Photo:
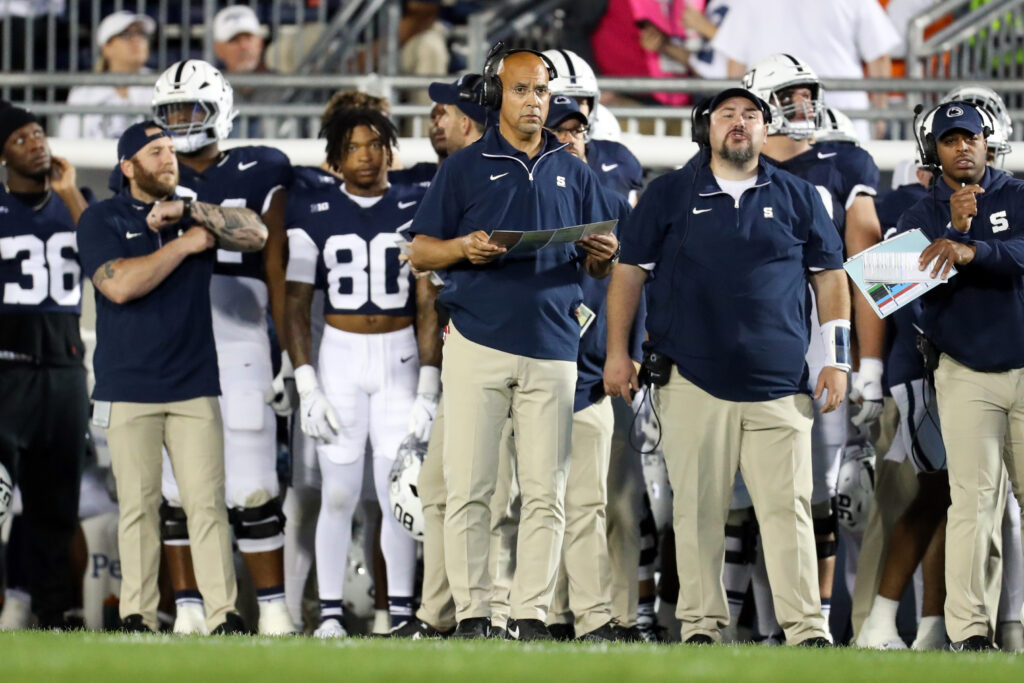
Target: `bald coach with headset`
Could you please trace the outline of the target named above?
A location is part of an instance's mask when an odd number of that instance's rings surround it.
[[[506,254],[506,248],[490,243],[488,230],[546,230],[612,218],[592,170],[570,155],[558,152],[565,146],[543,129],[550,97],[548,83],[556,75],[551,61],[530,50],[506,50],[499,42],[487,57],[478,102],[499,113],[500,125],[489,128],[479,142],[450,156],[439,170],[412,223],[411,263],[416,269],[437,271],[446,283],[438,298],[452,315],[445,342],[442,374],[445,421],[443,467],[448,490],[445,535],[446,567],[456,607],[456,637],[487,637],[490,626],[491,581],[488,567],[491,518],[489,504],[497,478],[499,434],[511,411],[517,444],[517,469],[522,495],[522,513],[517,554],[517,572],[512,585],[509,635],[522,640],[550,639],[545,623],[558,567],[564,523],[564,495],[569,454],[580,325],[576,315],[581,302],[580,268],[596,278],[609,275],[619,244],[612,235],[593,235],[576,244],[556,245],[533,252]]]

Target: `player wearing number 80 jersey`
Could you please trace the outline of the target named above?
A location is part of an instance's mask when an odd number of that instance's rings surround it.
[[[29,589],[34,610],[43,629],[63,626],[64,612],[72,606],[71,584],[67,580],[71,539],[76,527],[81,460],[84,453],[88,403],[79,326],[81,291],[75,227],[88,202],[75,185],[75,169],[49,152],[45,134],[36,117],[23,109],[8,107],[0,111],[0,160],[7,173],[0,194],[0,462],[22,490],[24,527],[31,567]]]
[[[369,110],[337,110],[321,132],[327,139],[327,160],[332,169],[339,170],[345,182],[326,182],[296,190],[290,197],[286,219],[289,244],[286,309],[290,352],[296,366],[295,377],[301,400],[302,430],[317,439],[317,453],[322,479],[322,501],[315,542],[321,616],[317,637],[342,637],[342,592],[354,509],[359,500],[367,438],[372,446],[375,491],[383,509],[388,509],[389,474],[415,407],[432,416],[440,393],[440,340],[435,323],[429,326],[422,315],[415,333],[413,326],[418,300],[429,295],[429,284],[413,279],[408,265],[398,260],[401,230],[409,226],[425,190],[416,186],[387,185],[387,169],[397,134],[392,123],[380,112]],[[386,561],[390,611],[393,626],[410,619],[416,545],[391,514],[384,514],[380,543]],[[325,325],[316,372],[311,364],[310,308],[314,290],[324,291]],[[421,305],[420,314],[434,314]]]

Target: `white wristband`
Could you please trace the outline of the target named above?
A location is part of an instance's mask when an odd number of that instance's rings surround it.
[[[315,369],[309,364],[305,364],[295,369],[294,376],[298,393],[304,396],[318,389],[319,385]]]
[[[281,365],[281,373],[286,377],[294,377],[294,370],[287,350],[283,350],[280,357]]]
[[[884,371],[884,365],[882,360],[874,357],[861,357],[859,365],[859,374],[868,382],[872,382],[881,383]]]
[[[441,375],[439,367],[425,365],[420,367],[418,381],[417,394],[439,395],[441,390]]]
[[[847,372],[851,370],[850,332],[851,326],[849,320],[841,319],[835,319],[821,324],[820,333],[824,348],[826,366],[838,368]]]

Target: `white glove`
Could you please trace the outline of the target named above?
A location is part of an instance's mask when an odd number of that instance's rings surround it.
[[[296,401],[296,392],[294,378],[294,370],[287,351],[282,351],[281,356],[281,361],[279,373],[274,377],[270,386],[265,395],[265,400],[279,417],[287,417],[292,414]]]
[[[858,403],[860,408],[856,415],[851,417],[852,424],[858,427],[870,424],[878,420],[883,411],[883,400],[882,379],[884,368],[883,361],[877,358],[866,357],[861,359],[859,370],[852,379],[850,399],[853,403]]]
[[[309,363],[295,369],[294,375],[300,401],[300,408],[301,428],[304,433],[319,440],[330,442],[337,433],[339,428],[339,422],[330,404],[319,386],[314,368]]]
[[[428,442],[433,423],[436,416],[441,392],[440,368],[432,366],[420,366],[416,399],[411,412],[408,425],[409,433],[422,442]]]

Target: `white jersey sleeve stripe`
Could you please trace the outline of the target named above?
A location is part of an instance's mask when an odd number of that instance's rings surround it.
[[[270,189],[264,199],[260,213],[261,217],[269,210],[271,203],[272,199],[276,192],[284,188],[284,185],[277,185]]]
[[[315,284],[317,263],[319,256],[319,251],[314,242],[303,228],[291,228],[287,230],[289,250],[289,256],[286,274],[287,281]]]
[[[864,184],[856,184],[849,194],[845,206],[845,210],[849,210],[856,198],[861,195],[866,195],[872,197],[877,195],[876,189]]]

